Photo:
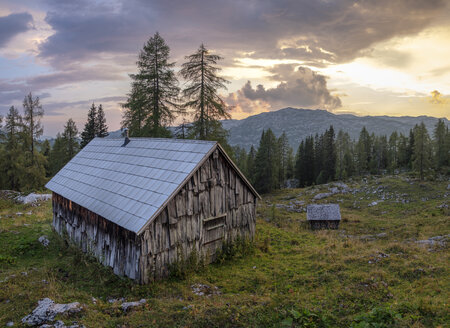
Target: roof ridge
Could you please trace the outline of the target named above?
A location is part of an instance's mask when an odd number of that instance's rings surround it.
[[[187,139],[167,138],[163,138],[143,137],[131,137],[128,139],[133,140],[154,140],[166,142],[178,142],[193,143],[214,144],[218,142],[216,141],[203,140],[193,139]],[[125,139],[122,137],[110,137],[108,138],[96,137],[93,139],[101,140],[99,139],[106,140],[118,140]]]

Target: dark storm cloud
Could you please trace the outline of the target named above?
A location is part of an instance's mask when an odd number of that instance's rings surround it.
[[[339,97],[331,94],[327,86],[326,77],[317,73],[306,67],[299,67],[297,68],[293,65],[278,65],[269,71],[274,74],[270,77],[274,80],[281,81],[275,88],[266,88],[260,84],[254,88],[249,80],[240,90],[235,93],[228,96],[226,101],[231,105],[235,105],[240,104],[241,111],[248,112],[252,112],[258,109],[260,102],[256,107],[252,102],[261,101],[271,106],[270,109],[275,110],[285,107],[296,107],[317,108],[334,109],[342,106],[341,101]]]
[[[11,39],[18,34],[25,32],[32,28],[33,17],[28,13],[14,13],[7,16],[0,17],[0,48],[4,47],[8,42]]]
[[[368,52],[373,44],[393,37],[417,33],[446,12],[447,5],[445,0],[402,0],[356,1],[352,0],[330,1],[292,0],[253,1],[249,0],[215,1],[184,1],[180,0],[164,1],[126,0],[94,5],[90,2],[51,2],[46,21],[56,32],[41,45],[41,56],[52,59],[55,64],[67,61],[92,59],[102,53],[125,53],[136,54],[143,42],[158,29],[173,48],[175,57],[181,57],[195,49],[201,41],[229,56],[234,56],[237,51],[252,51],[255,58],[285,58],[300,59],[321,65],[325,62],[341,62],[348,61]]]

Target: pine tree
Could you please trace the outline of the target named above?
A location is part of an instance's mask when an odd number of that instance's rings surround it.
[[[158,32],[147,41],[141,51],[137,62],[138,70],[138,74],[131,74],[132,81],[132,88],[127,101],[123,106],[125,109],[122,125],[128,128],[132,136],[139,134],[141,136],[164,137],[170,137],[172,133],[165,127],[174,121],[175,113],[179,112],[179,107],[177,103],[179,91],[178,84],[173,68],[175,63],[169,61],[170,49]]]
[[[102,138],[107,136],[108,134],[108,127],[106,124],[106,120],[105,113],[101,104],[100,103],[97,110],[97,114],[94,121],[95,123],[95,136],[98,137]]]
[[[336,140],[336,179],[345,179],[353,174],[353,159],[352,155],[353,151],[353,146],[352,141],[348,133],[341,130],[339,130]]]
[[[194,111],[194,121],[193,125],[194,133],[201,140],[211,139],[211,128],[219,122],[219,119],[231,118],[228,112],[229,109],[217,93],[217,89],[226,88],[225,84],[229,82],[216,74],[221,70],[216,66],[217,62],[223,58],[218,55],[211,54],[209,50],[202,44],[194,54],[185,57],[187,61],[182,64],[182,68],[180,72],[181,76],[186,80],[187,86],[183,91],[183,96],[186,100],[184,106]]]
[[[414,129],[414,140],[413,157],[413,161],[412,165],[413,169],[419,173],[420,180],[424,180],[424,174],[431,166],[431,145],[429,136],[426,128],[423,122],[419,125],[416,125]]]
[[[30,153],[31,165],[34,165],[35,159],[35,154],[34,150],[36,141],[43,133],[43,128],[41,125],[40,120],[43,116],[44,112],[40,103],[39,97],[33,98],[31,91],[24,99],[23,103],[24,111],[24,115],[23,119],[24,125],[24,130],[26,137],[25,143]]]
[[[96,123],[97,111],[96,107],[94,103],[93,102],[88,112],[88,118],[83,131],[81,134],[81,148],[84,148],[91,140],[95,138],[97,132],[96,127]]]

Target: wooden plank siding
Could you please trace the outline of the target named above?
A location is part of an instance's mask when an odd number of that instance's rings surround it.
[[[53,211],[53,227],[60,235],[69,238],[70,241],[75,244],[84,252],[94,256],[104,265],[112,267],[115,274],[128,277],[139,280],[139,276],[140,240],[136,234],[125,229],[57,194],[53,193],[52,199]]]
[[[166,207],[145,230],[141,237],[141,257],[140,262],[141,282],[146,283],[167,276],[169,265],[178,260],[178,254],[182,251],[184,260],[188,258],[190,253],[194,250],[206,260],[212,261],[217,248],[221,247],[223,241],[227,240],[232,241],[239,237],[253,239],[255,231],[256,209],[256,197],[237,174],[217,148],[193,175],[176,196],[168,203]],[[209,224],[215,220],[214,224]]]
[[[155,219],[138,235],[121,227],[53,192],[53,225],[58,234],[65,235],[83,250],[95,256],[102,264],[112,267],[116,274],[129,277],[141,283],[147,283],[169,275],[169,265],[181,259],[178,254],[182,253],[185,260],[193,250],[209,262],[213,260],[216,251],[224,241],[232,241],[241,238],[253,239],[255,231],[256,211],[257,198],[217,148],[216,148]]]

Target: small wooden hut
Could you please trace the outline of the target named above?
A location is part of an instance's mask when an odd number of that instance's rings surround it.
[[[338,229],[341,218],[339,204],[313,204],[307,206],[307,219],[310,225],[313,230],[320,229]]]
[[[252,239],[255,232],[256,206],[259,195],[217,142],[189,140],[146,138],[115,139],[111,138],[95,138],[49,181],[46,187],[52,191],[53,217],[53,227],[60,234],[67,237],[84,251],[94,255],[102,264],[112,267],[116,274],[129,277],[143,283],[169,275],[169,265],[183,258],[187,259],[192,251],[210,261],[214,259],[214,254],[224,241],[232,242],[238,238]]]

